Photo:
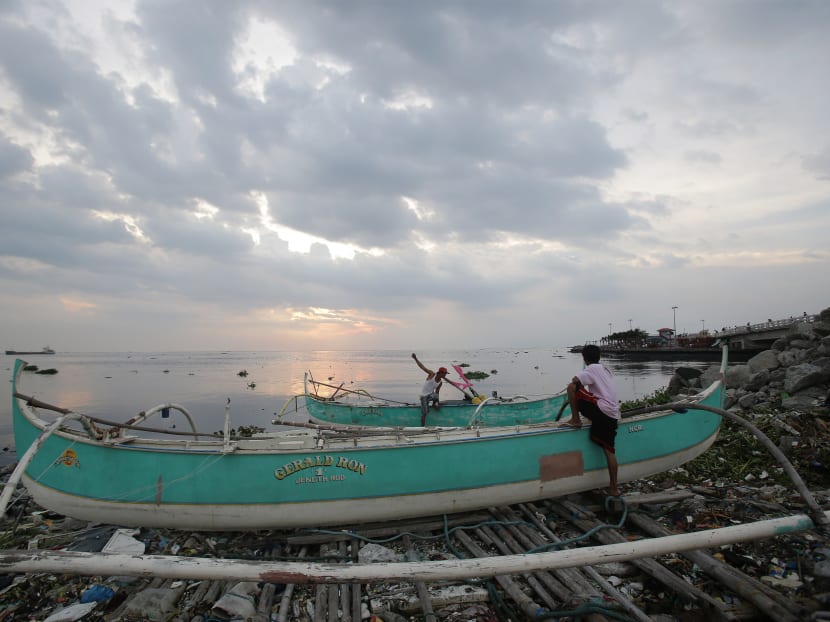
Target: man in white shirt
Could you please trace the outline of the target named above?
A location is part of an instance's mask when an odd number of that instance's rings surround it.
[[[420,368],[428,375],[423,386],[420,397],[421,415],[421,426],[425,426],[426,420],[430,405],[434,406],[436,410],[440,409],[439,392],[442,385],[442,381],[446,378],[448,371],[446,367],[440,367],[437,373],[426,367],[419,361],[415,353],[412,353],[412,357]]]
[[[612,374],[605,366],[599,363],[600,349],[595,345],[586,345],[582,351],[585,368],[573,377],[567,388],[567,393],[572,415],[565,426],[579,429],[582,425],[580,415],[584,416],[591,421],[590,439],[604,450],[607,462],[610,482],[608,491],[611,496],[619,496],[620,492],[617,485],[617,476],[618,466],[615,451],[615,441],[618,423],[621,416],[618,397]]]

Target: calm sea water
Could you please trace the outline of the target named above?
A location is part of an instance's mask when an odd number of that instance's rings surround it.
[[[377,396],[414,402],[425,377],[407,351],[318,351],[310,352],[176,352],[154,353],[63,353],[47,356],[23,357],[41,369],[57,368],[55,376],[25,373],[17,390],[46,402],[89,415],[120,422],[166,401],[181,404],[191,413],[199,432],[213,432],[223,429],[226,402],[230,399],[232,427],[255,425],[271,431],[273,416],[293,397],[302,393],[304,372],[310,371],[315,379],[353,389],[362,388]],[[418,351],[419,359],[429,368],[467,363],[466,371],[482,371],[492,375],[473,384],[479,393],[534,396],[560,392],[582,364],[581,356],[562,349],[484,349],[460,351]],[[611,359],[602,361],[615,373],[621,401],[643,397],[664,386],[679,365],[704,369],[712,363],[681,361],[634,361]],[[0,360],[6,379],[0,391],[0,465],[16,461],[11,422],[11,379],[15,356],[6,356]],[[147,425],[189,431],[185,418],[174,414],[169,419],[152,418]],[[295,410],[292,403],[285,418],[305,421],[305,409]],[[442,388],[443,398],[461,394],[453,387]]]

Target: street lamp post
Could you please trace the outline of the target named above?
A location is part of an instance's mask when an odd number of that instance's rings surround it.
[[[705,320],[701,320],[702,327],[701,332],[705,332]]]
[[[629,327],[630,331],[633,330],[632,323],[632,319],[628,319],[629,323]]]
[[[674,306],[672,307],[673,313],[673,339],[676,345],[676,311],[678,307],[679,306]]]

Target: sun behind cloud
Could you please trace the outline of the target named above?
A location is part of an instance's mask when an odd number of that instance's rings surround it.
[[[96,309],[98,305],[90,302],[61,296],[60,301],[65,310],[72,312],[81,312],[90,311]]]

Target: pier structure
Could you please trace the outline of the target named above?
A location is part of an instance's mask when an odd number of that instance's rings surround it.
[[[725,327],[722,331],[715,331],[714,336],[719,339],[729,338],[730,349],[762,350],[769,349],[774,341],[785,336],[794,325],[801,323],[813,323],[819,321],[819,316],[815,314],[809,314],[805,313],[801,316],[791,316],[786,319],[774,320],[770,319],[764,322],[754,324],[748,323],[742,326]]]
[[[730,351],[730,361],[745,360],[757,353],[770,348],[775,340],[784,337],[793,326],[803,323],[811,324],[819,321],[819,314],[805,314],[777,320],[770,319],[759,323],[733,326],[711,331],[668,337],[659,345],[638,345],[622,342],[608,343],[606,337],[599,341],[587,342],[599,345],[604,355],[623,355],[629,357],[654,358],[681,358],[720,359],[720,343],[728,340]],[[572,346],[570,352],[581,352],[582,346]],[[711,345],[693,345],[704,341]]]

